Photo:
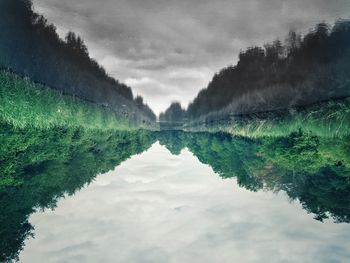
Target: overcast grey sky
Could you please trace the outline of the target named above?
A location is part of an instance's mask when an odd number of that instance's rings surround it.
[[[283,39],[290,29],[305,32],[315,24],[322,21],[333,22],[338,18],[350,18],[350,0],[203,0],[56,0],[33,0],[35,9],[46,16],[50,22],[54,23],[62,36],[70,29],[83,37],[89,49],[91,56],[104,66],[109,74],[132,87],[134,94],[140,94],[157,114],[175,100],[179,101],[185,106],[194,98],[199,90],[205,87],[215,72],[230,64],[234,64],[240,50],[252,45],[261,45],[278,37]]]

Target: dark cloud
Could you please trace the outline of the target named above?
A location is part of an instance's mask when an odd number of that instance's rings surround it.
[[[164,109],[171,101],[176,99],[186,104],[205,86],[215,72],[226,65],[235,63],[238,52],[248,46],[259,45],[277,38],[283,38],[290,29],[304,32],[320,21],[334,22],[337,18],[349,18],[350,4],[349,0],[246,0],[133,0],[74,0],[34,0],[34,7],[58,27],[59,33],[63,35],[69,30],[75,31],[84,38],[93,57],[103,64],[109,73],[122,81],[129,83],[136,83],[134,87],[136,92],[144,96],[156,113]]]

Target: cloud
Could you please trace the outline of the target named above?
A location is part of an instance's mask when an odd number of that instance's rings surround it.
[[[138,87],[137,92],[144,96],[156,113],[163,109],[175,98],[186,104],[208,83],[214,73],[223,67],[235,63],[239,51],[251,45],[261,45],[278,37],[283,38],[290,29],[300,30],[304,32],[320,21],[334,22],[337,18],[349,18],[350,4],[349,0],[296,0],[292,1],[282,0],[190,0],[168,0],[164,1],[154,0],[103,0],[99,1],[89,0],[34,0],[34,7],[58,27],[58,31],[62,35],[69,30],[75,31],[84,38],[89,48],[91,55],[101,63],[111,75],[125,82],[131,79],[141,79],[150,78],[158,81],[152,90],[147,83]],[[182,72],[185,76],[201,70],[202,74],[195,73],[193,77],[172,77],[170,72]],[[163,95],[166,91],[168,96],[157,96],[157,92]]]

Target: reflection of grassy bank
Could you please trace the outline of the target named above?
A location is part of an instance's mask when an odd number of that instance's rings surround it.
[[[49,181],[51,175],[53,179],[58,180],[59,175],[66,178],[60,183],[68,183],[67,177],[94,176],[99,173],[103,173],[114,168],[119,163],[118,158],[125,159],[133,154],[144,151],[143,149],[151,145],[149,132],[144,130],[120,131],[111,131],[89,130],[79,128],[59,127],[41,130],[29,127],[25,129],[15,129],[9,125],[0,123],[0,170],[2,171],[0,175],[0,187],[19,185],[27,178],[28,174],[45,174]]]
[[[38,209],[54,208],[58,199],[66,195],[72,195],[78,190],[92,182],[97,175],[112,170],[118,165],[132,156],[141,153],[150,147],[155,140],[151,133],[144,130],[122,131],[104,131],[56,127],[56,128],[40,130],[29,127],[25,129],[14,129],[9,124],[0,124],[0,226],[0,262],[12,262],[11,259],[16,259],[24,244],[25,239],[31,236],[33,229],[28,220],[29,216]]]
[[[90,129],[123,129],[130,128],[128,120],[122,116],[117,116],[111,109],[73,97],[61,94],[57,91],[32,82],[27,79],[21,78],[13,74],[2,71],[0,71],[0,119],[19,128],[28,127],[28,126],[46,129],[59,126],[64,127],[82,127]]]
[[[261,137],[257,139],[247,138],[221,133],[190,133],[170,131],[158,134],[159,142],[174,154],[179,154],[183,148],[187,147],[202,163],[207,164],[218,174],[224,178],[235,178],[240,186],[252,191],[267,190],[276,192],[285,191],[291,200],[298,200],[306,211],[313,214],[317,220],[332,218],[337,222],[345,222],[350,223],[350,136],[345,136],[341,138],[328,138],[315,136],[309,133],[295,132],[283,137]]]
[[[253,115],[239,117],[235,116],[221,121],[214,121],[206,120],[191,124],[185,129],[191,131],[205,131],[214,132],[223,131],[234,135],[238,135],[250,137],[277,136],[285,136],[300,129],[307,132],[311,132],[315,135],[325,137],[331,137],[347,135],[350,133],[350,98],[339,101],[332,101],[304,108],[292,109],[287,112],[277,112],[261,113]]]

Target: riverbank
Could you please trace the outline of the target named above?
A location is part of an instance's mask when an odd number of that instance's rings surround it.
[[[266,112],[262,113],[238,116],[232,116],[219,120],[207,121],[209,120],[199,120],[188,122],[184,125],[184,130],[194,132],[206,131],[207,132],[226,132],[235,135],[250,137],[259,137],[270,136],[272,137],[285,136],[293,132],[301,130],[305,132],[310,132],[318,136],[325,137],[335,137],[349,135],[350,131],[350,97],[345,99],[329,101],[311,105],[306,107],[293,108],[284,111]]]
[[[151,124],[137,120],[137,116],[130,120],[131,113],[125,111],[121,114],[117,113],[111,108],[68,95],[63,94],[58,91],[43,85],[35,83],[27,78],[23,78],[15,74],[2,70],[0,72],[0,121],[8,123],[18,128],[33,127],[41,129],[49,129],[55,127],[78,127],[87,129],[114,130],[124,130],[149,127]]]

